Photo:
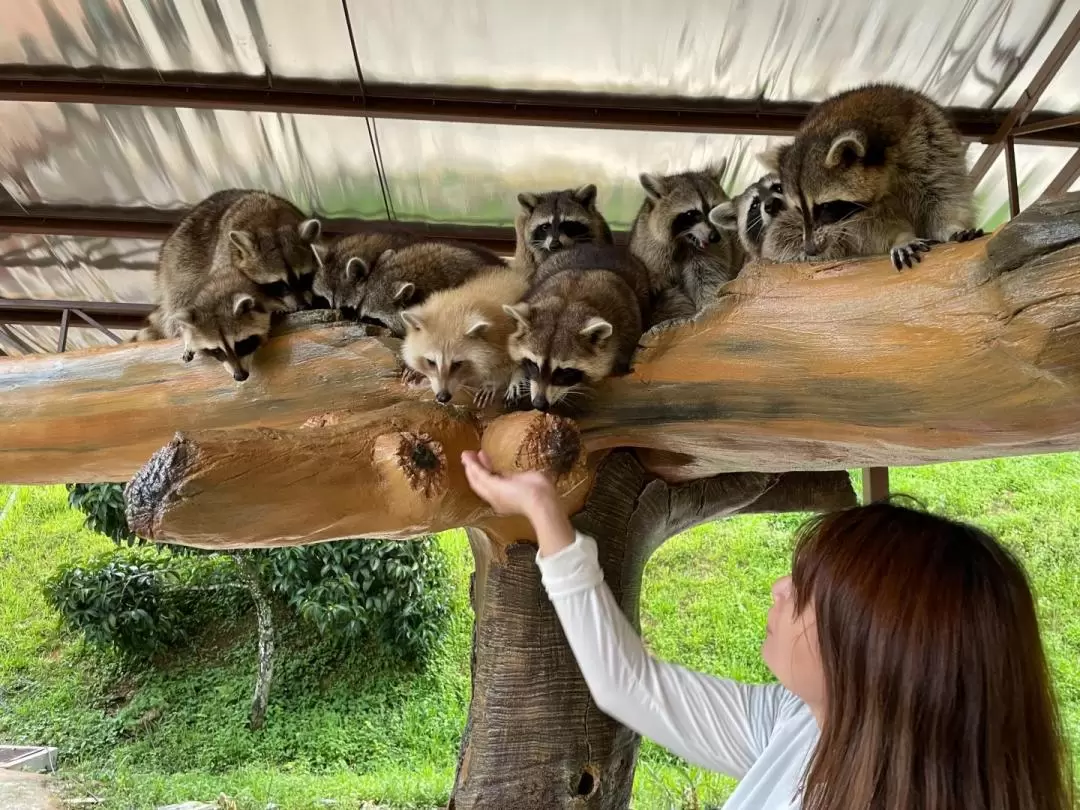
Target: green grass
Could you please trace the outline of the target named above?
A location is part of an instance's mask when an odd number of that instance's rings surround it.
[[[227,793],[244,810],[261,810],[271,801],[284,810],[325,807],[319,800],[334,799],[350,807],[365,799],[396,808],[438,806],[447,800],[468,700],[468,653],[471,619],[467,603],[468,546],[460,532],[443,536],[455,583],[452,626],[446,644],[425,672],[404,672],[369,649],[337,659],[300,628],[284,628],[267,728],[253,735],[244,724],[253,678],[254,640],[248,622],[216,632],[152,670],[131,671],[109,656],[89,650],[61,630],[41,597],[40,584],[58,565],[109,547],[109,541],[82,530],[81,516],[67,509],[63,488],[22,488],[0,528],[0,738],[60,745],[64,775],[73,794],[105,796],[103,810],[139,808]],[[1080,745],[1080,453],[893,471],[894,489],[918,497],[934,510],[978,523],[1002,538],[1024,560],[1037,589],[1045,640],[1074,751]],[[666,542],[648,565],[643,592],[643,633],[656,654],[697,669],[753,681],[769,679],[758,655],[771,581],[786,572],[797,515],[744,517],[699,528]],[[732,788],[729,780],[688,766],[647,741],[642,748],[635,788],[635,807],[644,810],[704,807],[722,802]],[[0,511],[12,490],[0,486]]]

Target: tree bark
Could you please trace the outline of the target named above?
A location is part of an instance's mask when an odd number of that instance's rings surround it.
[[[629,807],[639,737],[598,710],[581,676],[552,607],[543,590],[535,560],[536,547],[525,543],[509,545],[501,562],[484,532],[469,532],[477,567],[472,589],[475,618],[472,663],[472,698],[449,810],[561,810],[614,810]],[[602,463],[590,499],[573,520],[578,529],[597,539],[605,579],[628,618],[638,628],[639,594],[645,563],[665,539],[696,524],[735,513],[840,508],[856,502],[847,476],[843,472],[788,476],[754,473],[728,474],[674,488],[650,476],[630,453],[617,453]]]
[[[811,470],[918,464],[1080,448],[1080,193],[1058,201],[1036,204],[987,239],[935,246],[918,267],[898,273],[886,258],[784,265],[754,264],[744,269],[710,308],[691,321],[652,331],[643,338],[632,375],[604,382],[578,419],[587,451],[626,447],[685,454],[697,476],[737,470]],[[184,365],[176,341],[131,344],[111,349],[0,361],[0,482],[53,483],[74,480],[126,480],[175,433],[211,428],[296,427],[313,415],[357,406],[372,410],[431,397],[398,385],[397,341],[366,336],[357,325],[330,324],[278,336],[256,355],[254,375],[240,386],[210,360]]]
[[[249,726],[251,730],[258,730],[264,727],[273,675],[273,659],[275,643],[275,637],[271,602],[264,590],[260,568],[250,553],[240,552],[233,555],[252,599],[256,611],[258,635],[258,669],[250,713]]]

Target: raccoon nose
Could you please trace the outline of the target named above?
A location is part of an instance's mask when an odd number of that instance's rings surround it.
[[[452,398],[452,394],[447,390],[442,390],[437,393],[436,398],[437,402],[441,404],[445,404],[450,402]]]
[[[246,381],[250,377],[249,372],[243,369],[238,369],[233,372],[233,376],[234,380],[238,382],[242,382]]]
[[[539,411],[546,412],[549,407],[549,402],[546,396],[541,394],[536,396],[532,400],[532,404],[533,408]]]
[[[816,243],[812,240],[804,240],[804,245],[803,249],[805,254],[808,256],[815,256],[819,253],[819,249]]]

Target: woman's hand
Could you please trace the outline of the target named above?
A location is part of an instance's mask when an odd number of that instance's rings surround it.
[[[559,502],[553,482],[545,473],[532,471],[505,476],[499,475],[492,470],[490,459],[482,452],[463,452],[462,460],[470,487],[500,515],[522,515],[530,521],[536,533],[541,555],[547,556],[574,542],[574,531]]]

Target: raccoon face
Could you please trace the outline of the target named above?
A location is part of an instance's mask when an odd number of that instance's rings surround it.
[[[335,256],[331,254],[319,267],[314,276],[312,290],[315,301],[331,309],[355,312],[358,308],[364,292],[364,284],[369,274],[369,266],[362,258],[355,256]]]
[[[241,273],[258,286],[272,306],[283,311],[295,311],[310,306],[313,300],[312,287],[316,271],[322,260],[323,247],[316,244],[321,232],[321,223],[316,219],[309,219],[295,226],[229,232],[233,264]]]
[[[596,208],[597,187],[589,184],[578,188],[540,193],[522,193],[517,196],[521,211],[518,216],[518,239],[524,241],[525,246],[538,266],[553,253],[570,247],[577,243],[590,242],[611,244],[613,240],[605,220]]]
[[[788,208],[800,211],[803,225],[803,251],[810,257],[820,254],[821,248],[818,230],[845,220],[872,205],[887,194],[890,186],[890,175],[886,165],[886,146],[861,130],[848,129],[832,137],[810,137],[780,146],[759,156],[759,160],[771,170],[779,173]]]
[[[834,260],[866,253],[866,215],[857,213],[838,221],[816,226],[814,230],[815,245],[813,254],[806,251],[802,213],[793,209],[785,209],[779,213],[765,232],[761,246],[761,254],[765,259],[775,262],[793,262]]]
[[[722,187],[722,178],[727,165],[725,160],[715,166],[700,172],[689,172],[664,176],[643,173],[639,178],[647,198],[647,227],[652,238],[662,244],[671,244],[687,250],[703,251],[720,239],[720,231],[710,222],[709,214],[715,207],[729,200]]]
[[[224,364],[238,383],[249,378],[251,357],[268,337],[271,323],[271,316],[264,303],[250,293],[238,292],[224,298],[208,309],[198,307],[180,311],[174,315],[173,322],[185,341],[185,360],[190,360],[196,352],[210,356]]]
[[[415,283],[406,278],[398,277],[398,273],[388,273],[388,277],[375,276],[364,285],[363,295],[358,307],[358,313],[362,321],[387,327],[395,337],[404,337],[406,333],[406,324],[401,315],[402,311],[421,303],[428,294]]]
[[[733,200],[722,203],[710,211],[709,218],[713,225],[719,229],[737,231],[741,242],[746,250],[756,257],[761,255],[761,247],[766,229],[780,212],[787,208],[778,174],[767,174],[751,185]]]
[[[458,332],[440,337],[432,333],[424,313],[414,309],[402,312],[401,317],[407,328],[402,348],[402,359],[408,367],[422,374],[427,378],[437,401],[442,404],[448,404],[462,387],[474,387],[481,384],[485,377],[485,371],[494,368],[500,363],[499,348],[485,339],[488,331],[493,325],[490,320],[479,314],[467,315]]]
[[[599,313],[584,305],[566,307],[563,301],[555,299],[539,304],[523,303],[503,306],[505,312],[515,319],[518,328],[508,342],[509,353],[529,388],[532,407],[545,412],[555,404],[611,375],[615,369],[617,346],[613,336],[614,326]]]

